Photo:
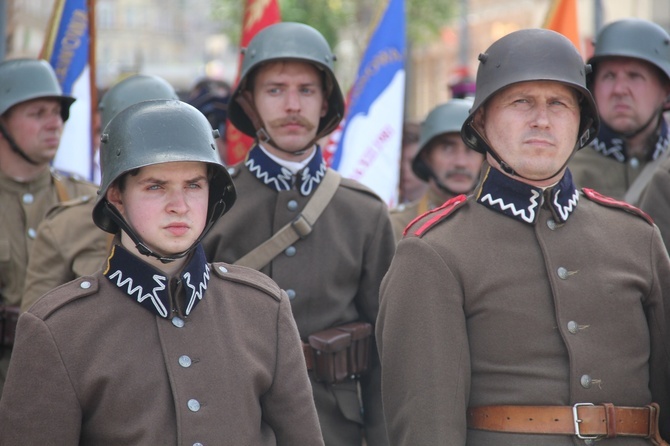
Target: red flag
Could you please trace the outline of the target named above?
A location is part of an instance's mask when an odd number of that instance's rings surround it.
[[[240,44],[242,48],[246,48],[254,36],[263,28],[281,21],[279,5],[277,0],[246,0],[244,9],[242,35]],[[226,130],[227,164],[233,165],[241,161],[245,158],[247,152],[253,145],[254,139],[239,131],[235,126],[228,122]],[[235,84],[239,82],[240,73],[243,57],[240,53],[238,74]]]
[[[577,10],[577,0],[552,0],[551,4],[543,25],[543,28],[549,29],[558,32],[562,34],[572,41],[576,48],[583,54],[581,40],[579,34],[579,28]]]

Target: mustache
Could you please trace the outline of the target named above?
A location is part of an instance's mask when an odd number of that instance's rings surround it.
[[[471,180],[475,180],[476,178],[475,174],[474,174],[466,169],[458,168],[454,169],[452,169],[448,171],[444,174],[444,178],[445,180],[457,175],[461,175],[466,176]]]
[[[305,118],[299,115],[294,116],[279,118],[270,121],[269,124],[272,127],[279,127],[287,125],[292,125],[297,124],[303,127],[307,130],[310,131],[316,127]]]

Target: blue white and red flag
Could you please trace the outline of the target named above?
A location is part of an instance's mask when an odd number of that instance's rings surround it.
[[[56,168],[75,173],[94,182],[99,182],[99,174],[95,160],[94,125],[97,103],[94,75],[95,75],[93,27],[93,16],[94,0],[56,0],[54,5],[41,56],[51,64],[62,87],[64,94],[73,96],[77,99],[70,109],[70,116],[65,125],[59,149],[53,163]]]
[[[333,133],[332,141],[339,141],[335,153],[327,153],[331,166],[345,177],[355,179],[373,190],[390,206],[397,205],[400,154],[404,108],[405,80],[405,23],[404,0],[389,0],[381,17],[371,36],[358,71],[356,80],[348,96],[348,103],[344,124]]]

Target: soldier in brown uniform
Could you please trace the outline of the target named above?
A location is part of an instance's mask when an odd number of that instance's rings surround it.
[[[323,445],[296,326],[292,317],[288,297],[274,282],[253,269],[206,261],[200,241],[215,221],[235,203],[235,188],[218,155],[211,125],[197,109],[174,99],[140,102],[121,111],[104,130],[101,149],[102,185],[92,216],[99,228],[116,235],[105,269],[63,285],[45,296],[19,318],[16,343],[5,392],[0,403],[0,444],[107,445]]]
[[[96,189],[94,185],[65,173],[53,171],[49,166],[57,153],[64,122],[68,119],[70,106],[75,98],[64,96],[51,66],[45,61],[29,59],[16,59],[0,63],[0,160],[0,253],[0,395],[11,354],[11,347],[15,323],[21,299],[30,251],[38,226],[50,208],[58,203],[83,195],[94,195]]]
[[[663,444],[657,434],[657,422],[666,437],[670,432],[668,365],[670,361],[668,323],[670,312],[670,261],[657,228],[641,210],[586,189],[577,189],[566,166],[572,153],[590,142],[597,133],[598,119],[595,103],[585,85],[587,67],[569,39],[550,30],[528,29],[511,33],[497,41],[479,57],[475,103],[461,133],[469,147],[486,154],[481,181],[472,196],[460,195],[416,221],[398,245],[394,260],[383,282],[377,332],[383,375],[383,400],[389,435],[392,445],[545,446],[599,444],[610,446]]]
[[[658,227],[664,240],[666,247],[670,253],[670,159],[666,159],[655,170],[640,200],[639,206],[653,218],[654,222]]]
[[[614,22],[604,27],[597,35],[593,57],[588,61],[594,67],[589,86],[597,105],[601,121],[601,127],[598,136],[588,148],[576,154],[570,165],[577,186],[593,188],[601,193],[636,205],[642,192],[658,164],[670,154],[670,134],[667,123],[662,116],[664,108],[670,106],[670,35],[660,25],[641,19],[630,18]]]
[[[401,154],[399,176],[399,203],[402,204],[412,202],[421,197],[427,189],[427,184],[414,173],[412,169],[412,162],[419,150],[420,128],[420,124],[412,121],[405,121],[403,125],[403,130],[401,148]]]
[[[27,267],[24,291],[21,302],[21,310],[26,311],[37,299],[50,290],[83,275],[91,275],[103,266],[111,242],[110,235],[97,227],[91,218],[91,214],[96,196],[91,194],[60,203],[51,209],[38,228]],[[110,88],[100,101],[99,108],[102,130],[117,113],[131,105],[145,100],[162,99],[178,99],[178,95],[170,84],[159,76],[145,75],[135,75],[122,80]]]
[[[229,105],[229,118],[238,129],[259,139],[244,162],[236,166],[233,176],[241,203],[219,221],[203,243],[208,257],[214,261],[238,262],[255,267],[272,278],[287,292],[301,337],[306,344],[305,351],[309,364],[315,402],[326,446],[361,446],[364,435],[368,446],[387,445],[381,404],[379,363],[374,349],[371,353],[373,366],[358,380],[355,372],[347,374],[353,339],[370,343],[363,325],[369,334],[377,315],[379,284],[391,261],[395,244],[386,206],[375,194],[357,182],[339,177],[337,173],[327,168],[316,141],[336,127],[344,111],[344,101],[332,69],[333,54],[324,38],[314,28],[298,23],[280,23],[264,29],[256,35],[245,50],[241,78]],[[283,235],[292,236],[290,245],[275,237],[270,244],[277,248],[257,262],[246,255],[269,239],[282,227],[287,228]],[[342,330],[334,328],[352,323],[362,330],[340,337]],[[311,213],[314,205],[325,206],[316,220]],[[333,196],[322,197],[326,191]]]
[[[419,149],[412,162],[412,169],[416,176],[429,185],[427,192],[414,202],[403,204],[391,210],[390,215],[397,241],[401,239],[405,228],[413,219],[438,206],[457,195],[470,193],[476,185],[482,163],[484,158],[482,154],[467,147],[460,136],[460,128],[467,117],[473,101],[466,99],[454,99],[446,103],[439,105],[430,112],[421,126]]]

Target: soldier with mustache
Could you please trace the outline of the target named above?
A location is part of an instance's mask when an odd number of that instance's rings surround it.
[[[365,438],[368,446],[387,445],[381,405],[379,362],[371,341],[372,327],[377,317],[379,285],[394,253],[395,243],[386,205],[373,192],[355,181],[343,178],[327,167],[317,141],[335,129],[343,115],[344,100],[333,71],[334,56],[325,39],[317,30],[305,24],[284,22],[265,28],[255,36],[245,50],[240,81],[233,93],[229,105],[229,119],[241,131],[257,139],[244,162],[234,167],[232,172],[239,198],[239,204],[222,218],[203,241],[208,259],[250,266],[270,276],[288,295],[304,348],[319,420],[326,446],[361,446]],[[322,207],[316,219],[312,215],[313,206]],[[357,345],[370,347],[358,350]]]
[[[397,240],[401,239],[405,227],[414,219],[420,215],[439,206],[446,201],[460,194],[468,194],[473,190],[479,177],[479,172],[484,158],[482,154],[467,147],[460,136],[460,129],[472,106],[472,99],[453,99],[447,103],[439,105],[430,112],[421,126],[419,149],[412,162],[412,169],[417,177],[428,183],[428,189],[422,197],[410,203],[402,204],[391,211],[391,219]]]

